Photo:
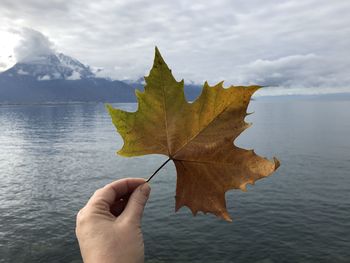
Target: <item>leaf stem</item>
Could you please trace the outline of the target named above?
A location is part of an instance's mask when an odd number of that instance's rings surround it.
[[[158,172],[158,171],[166,165],[171,159],[172,158],[168,158],[154,173],[148,178],[146,182],[148,183]]]

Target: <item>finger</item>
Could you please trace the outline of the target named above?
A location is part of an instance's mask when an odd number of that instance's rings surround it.
[[[124,179],[118,180],[106,185],[102,188],[98,189],[93,195],[88,202],[88,205],[92,205],[95,206],[99,204],[106,205],[110,207],[111,206],[115,203],[115,201],[119,199],[123,196],[134,191],[137,187],[145,182],[145,179],[141,178],[126,178]]]
[[[148,200],[151,189],[148,183],[144,183],[135,189],[135,190],[131,195],[124,211],[121,216],[126,219],[134,222],[138,224],[140,224],[145,206],[147,201]]]

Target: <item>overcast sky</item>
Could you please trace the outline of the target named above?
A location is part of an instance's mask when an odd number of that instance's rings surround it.
[[[32,55],[55,51],[62,52],[73,57],[90,66],[103,68],[102,75],[117,79],[136,79],[147,74],[153,62],[154,46],[158,46],[164,58],[178,80],[183,78],[188,82],[202,83],[207,79],[211,85],[224,79],[226,86],[233,84],[257,84],[281,87],[274,92],[296,93],[350,92],[350,0],[305,0],[301,1],[261,0],[172,1],[156,0],[149,1],[115,0],[84,1],[72,0],[55,0],[51,1],[33,0],[0,0],[0,72],[17,61]]]

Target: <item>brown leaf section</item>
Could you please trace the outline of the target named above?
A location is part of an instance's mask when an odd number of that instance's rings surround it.
[[[188,206],[195,216],[198,211],[213,213],[218,216],[223,218],[228,221],[232,221],[226,209],[225,192],[231,189],[239,189],[246,191],[246,184],[254,184],[255,181],[269,175],[277,168],[279,164],[276,158],[274,163],[258,156],[251,151],[239,149],[233,151],[228,155],[235,156],[240,151],[245,158],[244,162],[240,162],[235,158],[230,162],[224,163],[220,161],[216,162],[213,160],[209,162],[203,161],[194,161],[174,160],[177,172],[176,203],[176,211],[183,206]]]
[[[228,88],[223,88],[222,82],[212,87],[205,83],[201,94],[194,103],[188,103],[185,98],[183,81],[177,82],[161,56],[157,48],[154,63],[149,76],[145,78],[146,84],[144,92],[137,92],[139,106],[137,112],[127,112],[108,106],[112,119],[124,141],[124,146],[118,153],[125,156],[134,156],[155,153],[168,155],[174,162],[177,170],[176,210],[183,206],[188,206],[194,215],[199,211],[212,213],[229,221],[231,220],[226,208],[225,192],[231,189],[240,189],[245,190],[248,183],[253,184],[257,180],[269,175],[279,167],[278,159],[271,161],[257,155],[251,150],[245,150],[234,146],[233,142],[249,125],[244,120],[250,99],[259,86],[232,86]]]

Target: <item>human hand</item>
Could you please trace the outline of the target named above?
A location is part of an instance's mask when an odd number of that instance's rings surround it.
[[[131,263],[144,261],[144,244],[141,229],[141,223],[144,207],[148,199],[150,192],[150,186],[143,178],[126,178],[111,183],[96,191],[84,207],[78,212],[76,223],[76,235],[78,239],[82,256],[85,263],[110,263],[115,262],[122,263],[126,262]]]

